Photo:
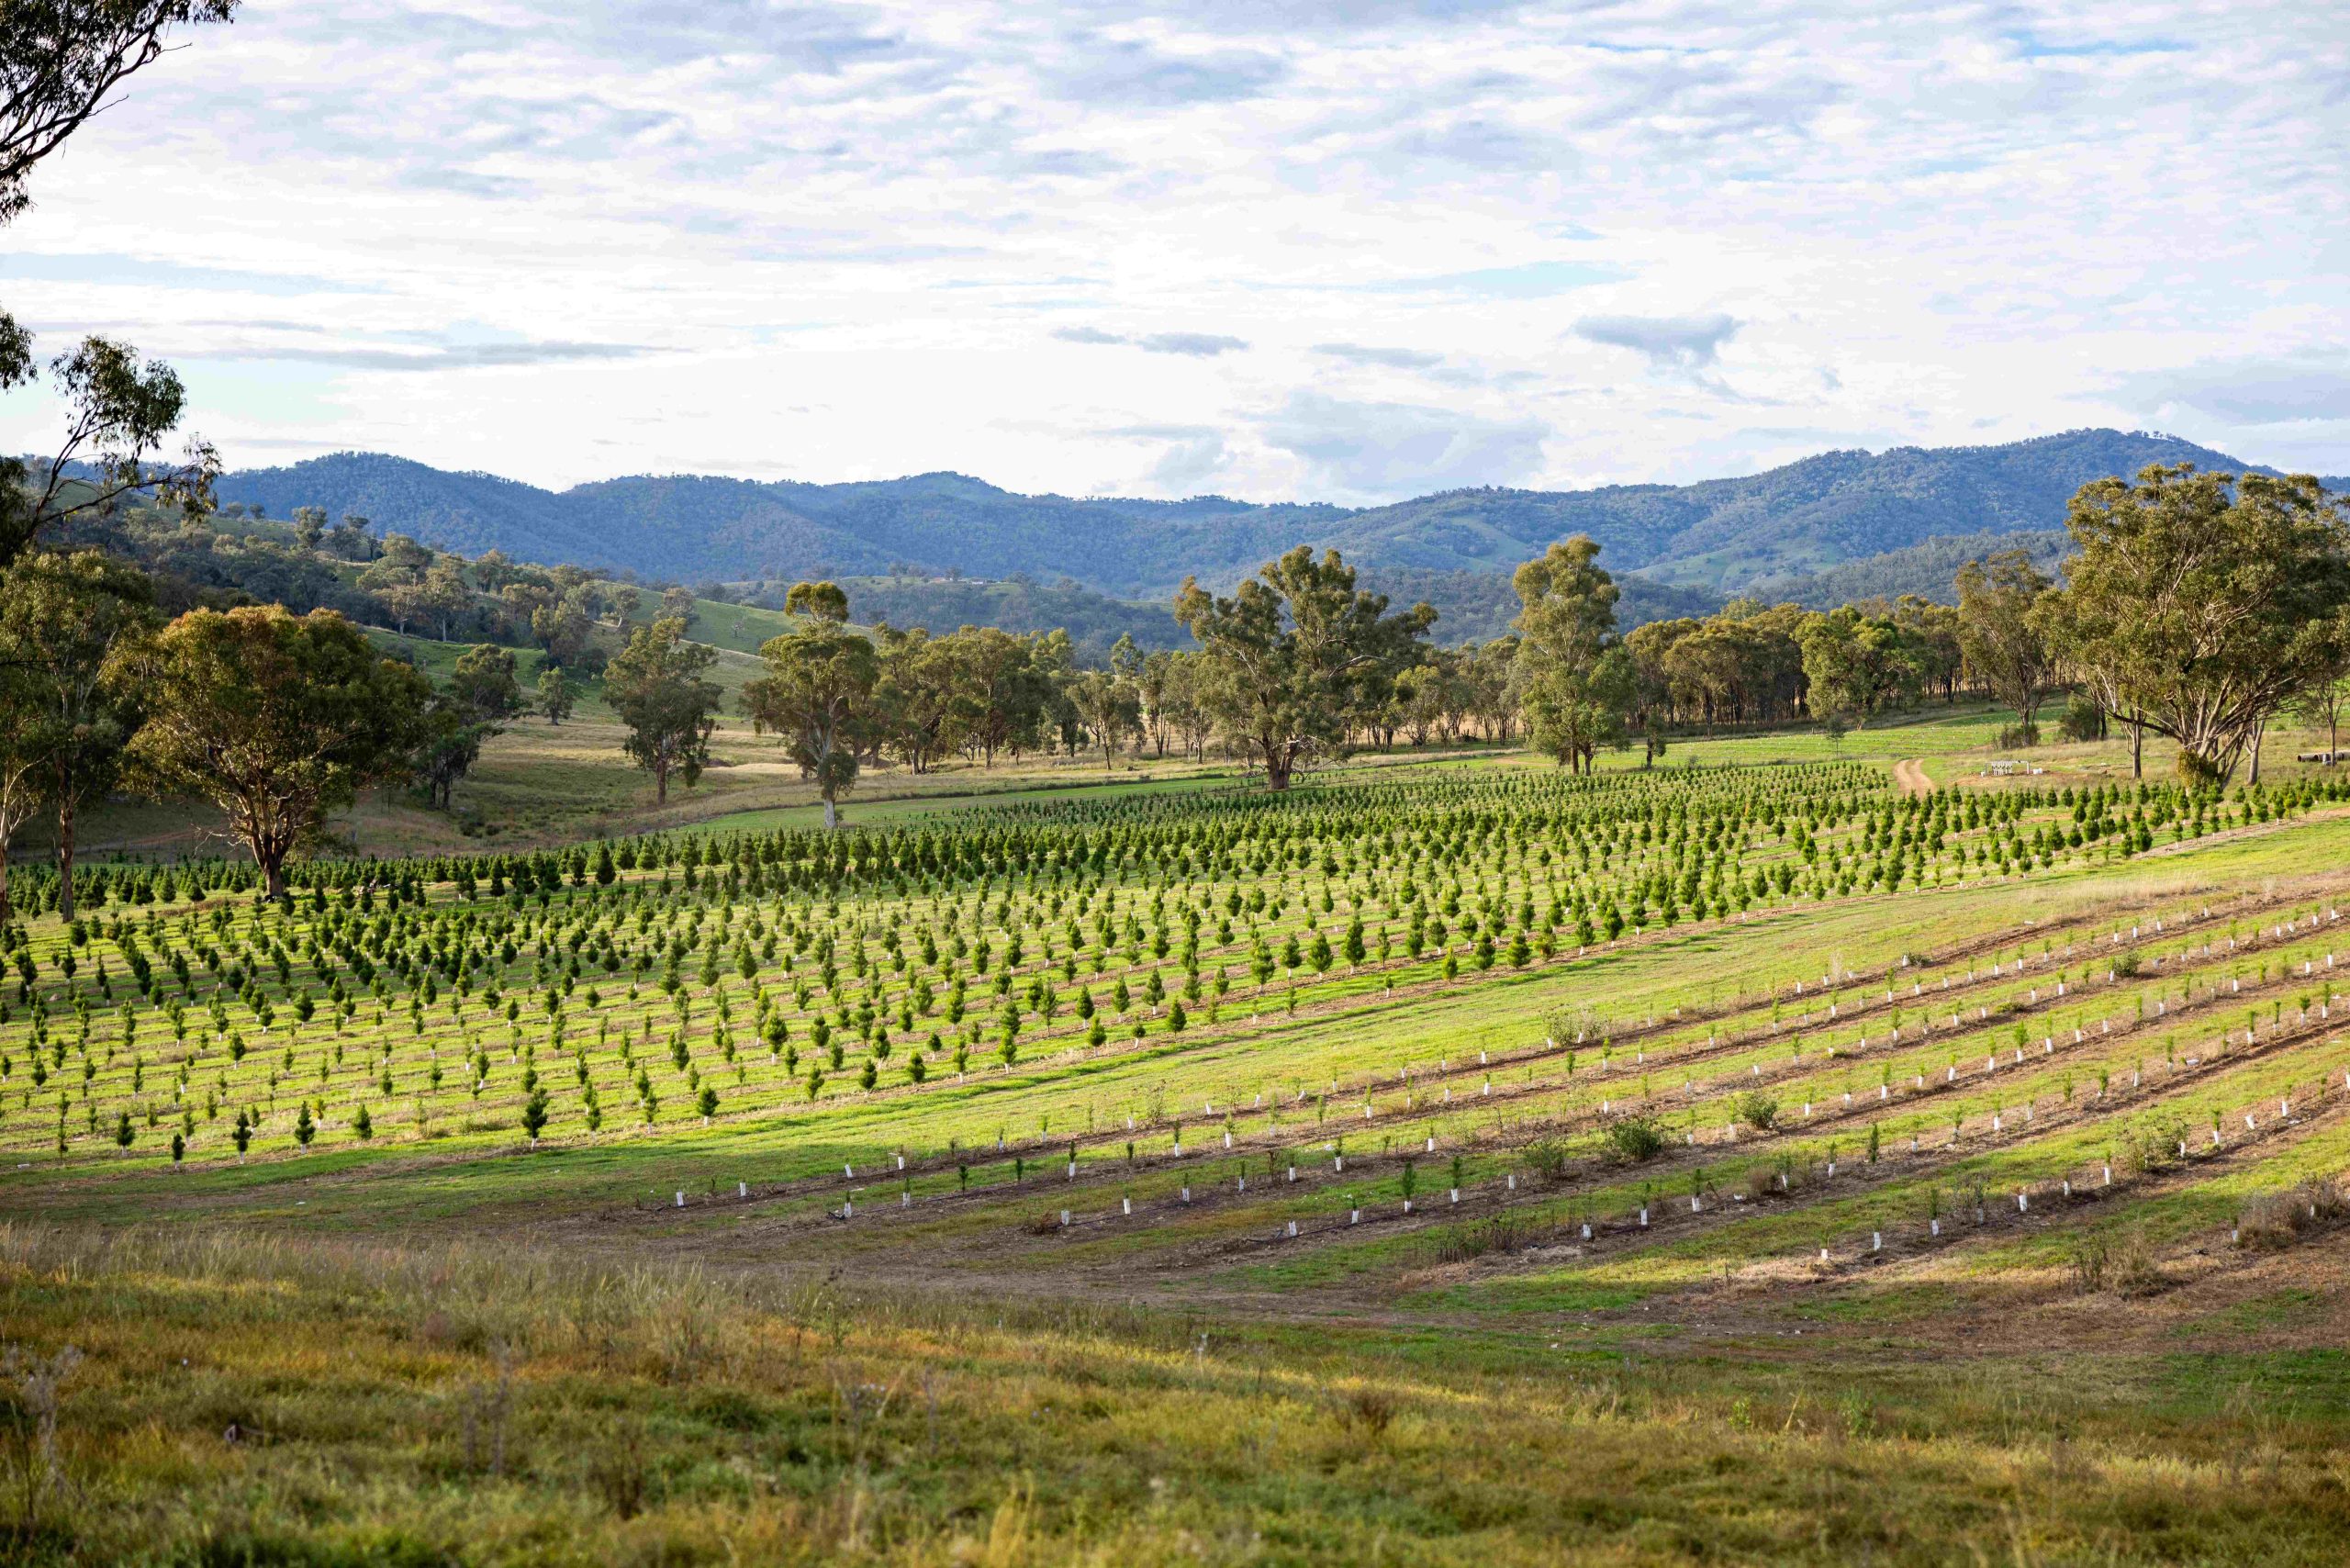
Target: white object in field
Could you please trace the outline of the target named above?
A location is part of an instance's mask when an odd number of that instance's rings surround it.
[[[1059,1226],[1064,1228],[1069,1227],[1070,1221],[1070,1211],[1064,1209],[1059,1212]]]
[[[676,1206],[681,1208],[685,1206],[685,1201],[681,1189],[676,1193]]]
[[[1639,1210],[1639,1223],[1641,1227],[1648,1227],[1650,1223],[1649,1211],[1645,1205]]]
[[[1297,1234],[1296,1222],[1292,1220],[1287,1223],[1287,1236],[1293,1238]]]
[[[1132,1212],[1130,1197],[1122,1197],[1122,1215],[1130,1215]]]

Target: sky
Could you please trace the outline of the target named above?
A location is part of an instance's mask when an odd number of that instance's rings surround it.
[[[624,474],[692,472],[830,481],[955,469],[1021,491],[1373,502],[1472,485],[1557,488],[1745,473],[1830,448],[1989,443],[2092,425],[2165,431],[2289,470],[2350,470],[2350,33],[2336,0],[1941,5],[1706,0],[1528,6],[1478,0],[824,5],[248,0],[233,26],[194,32],[34,175],[34,208],[0,235],[0,298],[52,353],[95,331],[169,360],[188,384],[188,423],[240,468],[360,448],[557,487]],[[53,445],[62,411],[39,392],[0,397],[0,451]]]

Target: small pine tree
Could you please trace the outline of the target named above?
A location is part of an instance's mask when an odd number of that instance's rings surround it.
[[[364,1104],[358,1108],[354,1117],[352,1126],[355,1134],[363,1142],[371,1140],[373,1134],[372,1117],[367,1108]]]
[[[295,1136],[299,1145],[306,1148],[314,1140],[317,1130],[308,1103],[304,1103],[299,1105],[295,1130]]]

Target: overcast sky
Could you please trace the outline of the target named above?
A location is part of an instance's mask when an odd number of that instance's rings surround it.
[[[691,471],[835,481],[953,468],[1020,490],[1371,501],[1478,483],[1550,487],[1741,473],[1829,447],[1990,442],[2095,424],[2165,430],[2283,467],[2350,472],[2350,35],[2339,3],[1785,4],[1778,0],[1529,6],[1446,0],[1218,0],[1174,8],[1125,4],[408,4],[250,0],[235,26],[193,35],[35,176],[36,208],[0,236],[0,297],[55,351],[85,330],[124,337],[184,371],[198,429],[238,467],[359,447],[555,485],[628,473]],[[55,409],[20,393],[0,403],[0,444],[25,451],[51,438]]]

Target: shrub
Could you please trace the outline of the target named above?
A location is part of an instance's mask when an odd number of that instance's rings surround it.
[[[1352,1392],[1339,1407],[1338,1417],[1341,1426],[1359,1432],[1375,1442],[1383,1436],[1394,1418],[1396,1408],[1393,1397],[1381,1389],[1360,1388]]]
[[[2304,1237],[2333,1226],[2350,1213],[2350,1194],[2335,1178],[2318,1177],[2284,1191],[2262,1195],[2251,1203],[2239,1224],[2239,1241],[2242,1246],[2272,1249],[2287,1248]]]
[[[1555,1182],[1564,1179],[1572,1159],[1566,1140],[1555,1135],[1546,1135],[1528,1143],[1525,1151],[1528,1163],[1539,1176],[1546,1181]]]
[[[1525,1215],[1506,1211],[1476,1224],[1452,1226],[1430,1238],[1427,1248],[1435,1262],[1441,1264],[1466,1263],[1484,1255],[1519,1251],[1535,1242],[1537,1228]]]
[[[1662,1123],[1652,1115],[1643,1114],[1622,1116],[1609,1124],[1605,1132],[1609,1148],[1619,1159],[1629,1163],[1640,1163],[1653,1158],[1663,1150],[1667,1142],[1665,1130]]]
[[[2086,1294],[2111,1293],[2127,1298],[2155,1294],[2174,1282],[2161,1270],[2146,1239],[2135,1231],[2120,1235],[2098,1232],[2082,1235],[2074,1245],[2072,1260],[2076,1284]]]
[[[1739,1096],[1735,1107],[1738,1119],[1758,1132],[1768,1132],[1775,1124],[1780,1105],[1775,1097],[1760,1089],[1750,1089]]]

